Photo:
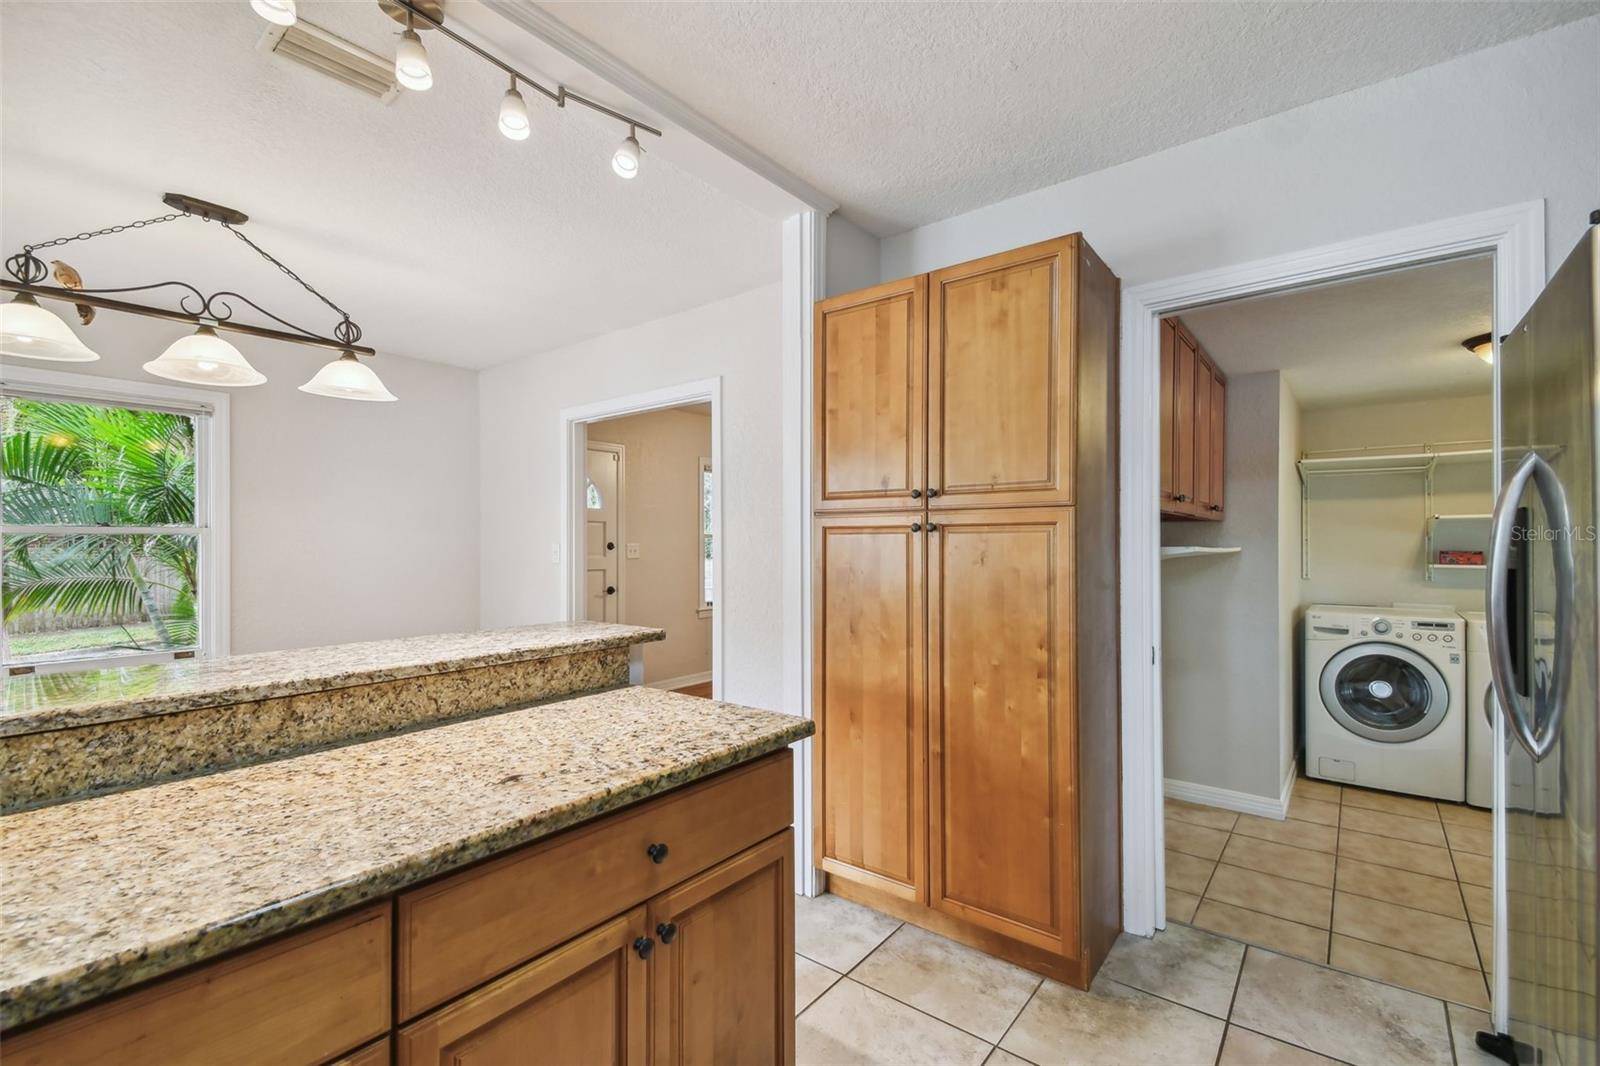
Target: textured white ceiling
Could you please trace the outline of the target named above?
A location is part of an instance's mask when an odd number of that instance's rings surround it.
[[[1491,330],[1492,259],[1482,255],[1183,312],[1180,316],[1224,372],[1233,375],[1280,369],[1302,407],[1313,408],[1365,401],[1485,393],[1491,388],[1492,369],[1461,346],[1462,340]]]
[[[608,163],[624,129],[574,106],[561,113],[528,93],[535,135],[519,145],[500,136],[495,125],[504,76],[436,35],[426,35],[436,83],[428,93],[405,93],[388,105],[256,48],[265,25],[244,2],[43,3],[5,0],[0,59],[0,245],[8,255],[21,244],[162,213],[161,192],[180,191],[239,208],[253,216],[245,231],[352,313],[378,351],[479,368],[678,311],[778,280],[780,225],[652,153],[634,182],[617,180]],[[322,332],[332,328],[332,314],[219,228],[185,220],[57,251],[97,287],[177,278],[211,289],[236,288],[273,311]],[[398,28],[373,3],[300,1],[301,16],[386,56]]]
[[[584,2],[544,3],[562,21],[690,104],[739,138],[839,201],[846,216],[881,237],[892,234],[1600,11],[1600,4],[1523,2],[1421,3],[872,3]]]

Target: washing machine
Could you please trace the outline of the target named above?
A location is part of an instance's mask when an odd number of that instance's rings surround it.
[[[1304,669],[1306,773],[1312,778],[1459,802],[1465,795],[1466,715],[1463,711],[1466,690],[1465,627],[1460,615],[1446,609],[1313,605],[1305,615]]]

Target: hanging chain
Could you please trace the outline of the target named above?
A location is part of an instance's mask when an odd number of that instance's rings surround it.
[[[95,231],[79,233],[75,235],[60,237],[49,241],[24,246],[24,254],[30,254],[37,250],[55,247],[72,242],[120,233],[129,230],[139,229],[189,216],[187,212],[176,212],[162,216],[109,227]]]
[[[221,226],[255,251],[263,258],[274,265],[286,276],[294,281],[338,314],[347,322],[350,321],[350,315],[344,310],[303,279],[299,275],[269,253],[227,222],[220,222]]]

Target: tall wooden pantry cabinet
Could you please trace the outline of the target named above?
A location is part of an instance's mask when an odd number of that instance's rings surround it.
[[[1120,840],[1115,347],[1119,281],[1077,234],[818,302],[815,311],[813,584],[816,850],[832,891],[1085,988],[1120,930]]]

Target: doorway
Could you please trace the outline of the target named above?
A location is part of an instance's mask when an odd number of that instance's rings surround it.
[[[590,439],[586,447],[586,477],[583,489],[585,522],[584,556],[584,617],[591,621],[618,622],[622,619],[620,576],[623,539],[621,519],[625,511],[622,495],[626,482],[624,445]]]

